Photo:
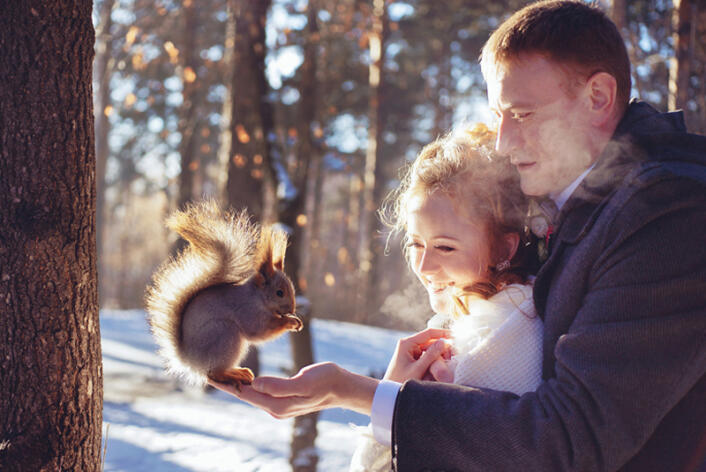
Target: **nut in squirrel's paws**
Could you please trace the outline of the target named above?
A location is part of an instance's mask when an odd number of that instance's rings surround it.
[[[215,372],[211,372],[208,374],[208,378],[216,382],[228,385],[233,385],[239,392],[242,385],[250,385],[254,378],[253,372],[248,368],[234,368],[223,371]]]
[[[281,315],[287,320],[286,326],[288,330],[293,331],[301,331],[303,327],[303,321],[299,317],[294,314],[288,314],[286,315]]]

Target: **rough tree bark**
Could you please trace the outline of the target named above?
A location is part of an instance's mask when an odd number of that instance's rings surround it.
[[[52,2],[35,1],[0,1],[0,179],[0,471],[99,471],[102,410],[102,376],[96,280],[95,233],[95,166],[91,76],[94,38],[91,0],[67,0]]]

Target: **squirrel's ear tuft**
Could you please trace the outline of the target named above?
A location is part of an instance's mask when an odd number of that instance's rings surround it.
[[[284,271],[284,262],[287,244],[287,234],[283,231],[274,229],[270,226],[262,228],[261,239],[261,252],[263,256],[263,265],[268,264],[272,267],[266,270],[274,271]],[[264,270],[264,266],[260,270]]]
[[[286,250],[287,238],[286,233],[274,230],[271,226],[266,226],[261,229],[259,248],[260,262],[258,269],[258,273],[262,275],[265,279],[272,279],[277,271],[283,270],[284,255]]]
[[[274,258],[273,262],[273,266],[276,270],[281,271],[285,270],[284,269],[284,256],[280,256],[282,257]]]
[[[272,244],[273,264],[277,270],[282,271],[284,270],[284,262],[286,251],[288,239],[287,234],[283,231],[277,230],[272,232]]]

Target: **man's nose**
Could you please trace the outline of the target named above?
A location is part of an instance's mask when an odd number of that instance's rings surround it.
[[[511,155],[513,151],[517,149],[520,145],[521,138],[518,125],[511,117],[504,117],[499,120],[495,146],[495,150],[502,155]]]

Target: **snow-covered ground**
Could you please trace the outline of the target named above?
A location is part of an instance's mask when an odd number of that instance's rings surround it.
[[[292,420],[277,420],[259,410],[220,391],[205,392],[197,388],[185,386],[164,373],[147,325],[144,312],[139,310],[121,311],[102,310],[101,315],[101,329],[104,367],[104,437],[107,437],[105,471],[145,472],[226,471],[258,471],[285,472],[291,470],[288,462]],[[383,373],[396,342],[404,333],[359,325],[314,319],[312,326],[316,361],[333,361],[352,371],[364,374]],[[356,434],[350,424],[367,425],[368,417],[344,410],[330,410],[322,413],[318,425],[317,447],[320,471],[345,471],[356,443]],[[260,351],[261,375],[281,375],[291,369],[289,337],[285,336],[262,346]]]

